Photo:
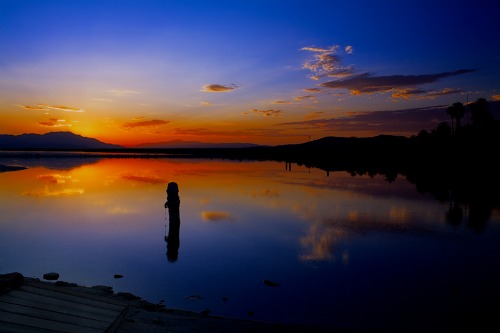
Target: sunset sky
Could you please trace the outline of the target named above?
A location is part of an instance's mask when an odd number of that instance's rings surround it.
[[[142,143],[176,140],[212,142],[248,142],[262,144],[298,143],[327,136],[415,135],[422,129],[431,129],[446,118],[445,108],[455,102],[473,101],[477,99],[500,100],[500,1],[382,0],[337,0],[160,1],[0,0],[0,134],[46,133],[56,131],[69,131],[110,143],[131,146]]]

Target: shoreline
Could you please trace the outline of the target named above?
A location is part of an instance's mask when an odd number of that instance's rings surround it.
[[[250,332],[269,333],[274,332],[307,333],[346,332],[344,330],[308,325],[265,322],[247,319],[227,317],[212,315],[207,311],[197,312],[167,307],[163,304],[155,304],[145,300],[141,297],[127,292],[114,292],[113,287],[100,285],[92,286],[86,286],[64,281],[49,281],[32,277],[26,277],[19,273],[15,272],[0,275],[0,295],[20,287],[25,284],[35,283],[54,287],[63,290],[105,298],[125,304],[128,308],[124,317],[113,332],[118,333],[139,333],[144,332],[153,333],[176,332],[180,333],[203,332],[216,332],[220,333],[239,332]]]
[[[5,172],[18,171],[28,169],[25,167],[12,165],[8,165],[0,164],[0,172]]]

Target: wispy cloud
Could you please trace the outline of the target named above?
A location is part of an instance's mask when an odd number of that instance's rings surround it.
[[[212,103],[205,101],[203,101],[199,103],[201,106],[211,106],[212,104]]]
[[[46,107],[50,109],[59,110],[67,112],[84,112],[84,110],[82,109],[70,107],[64,106],[58,105],[60,106],[52,106],[46,105]]]
[[[197,127],[199,128],[176,128],[174,129],[174,133],[175,135],[198,136],[238,136],[242,134],[242,133],[243,132],[234,130],[228,131],[215,130],[201,127]]]
[[[318,112],[310,112],[304,116],[304,119],[308,120],[311,119],[315,119],[323,115],[326,112],[320,111],[316,111]]]
[[[138,91],[130,90],[118,89],[115,89],[107,91],[113,95],[118,96],[123,96],[139,94],[139,92]]]
[[[283,115],[284,112],[281,110],[273,109],[263,110],[253,109],[251,110],[242,114],[246,115],[251,114],[258,115],[262,115],[268,117],[278,117],[282,115]]]
[[[495,94],[497,95],[493,95],[492,94],[491,99],[495,101],[500,101],[500,94]]]
[[[416,75],[376,75],[368,72],[360,73],[356,73],[353,65],[344,65],[339,54],[343,49],[338,45],[325,48],[319,47],[305,47],[300,50],[313,53],[313,57],[304,63],[303,68],[311,71],[310,79],[319,80],[323,78],[331,78],[326,82],[322,82],[317,85],[323,88],[346,89],[353,95],[381,93],[390,93],[392,98],[397,99],[407,99],[411,98],[424,99],[430,99],[445,95],[453,94],[462,92],[462,90],[449,88],[437,91],[433,90],[423,89],[420,86],[437,82],[446,78],[465,74],[476,71],[475,69],[459,69],[454,71]],[[343,48],[344,54],[348,55],[352,54],[354,50],[353,46],[349,45]],[[317,88],[303,89],[309,92],[317,92]]]
[[[275,101],[272,101],[271,104],[292,104],[292,102],[288,100],[279,100]]]
[[[294,97],[294,100],[300,101],[305,100],[315,100],[316,98],[315,96],[311,95],[303,95],[305,96],[300,96]]]
[[[310,70],[313,74],[309,77],[314,80],[318,80],[326,76],[329,77],[346,77],[352,75],[354,68],[353,66],[344,66],[341,62],[341,57],[337,54],[341,48],[338,44],[327,48],[313,47],[304,47],[300,50],[314,53],[313,54],[312,58],[303,64],[303,68]],[[345,48],[346,53],[352,53],[352,47],[350,46]]]
[[[155,120],[151,120],[132,122],[126,123],[121,126],[126,129],[142,128],[146,128],[157,127],[168,124],[170,122],[168,121],[153,119]]]
[[[301,130],[322,130],[328,132],[340,133],[347,132],[364,132],[371,135],[374,133],[397,134],[404,132],[411,135],[416,134],[423,129],[434,129],[440,122],[448,120],[445,110],[446,106],[432,106],[434,107],[409,109],[401,110],[368,112],[347,114],[343,116],[332,118],[321,118],[301,121],[281,123],[276,126],[285,126],[290,129]]]
[[[411,97],[415,97],[418,99],[432,99],[441,96],[460,93],[463,93],[463,90],[459,89],[446,88],[437,91],[433,90],[429,91],[417,88],[414,89],[407,88],[397,91],[390,96],[395,99],[401,98],[406,99],[410,99]]]
[[[300,50],[306,51],[310,51],[316,53],[321,53],[319,54],[327,53],[327,54],[331,53],[335,53],[339,48],[338,44],[327,48],[315,47],[304,47]]]
[[[474,69],[462,69],[449,72],[444,72],[432,74],[414,75],[400,75],[378,76],[367,73],[360,74],[343,79],[329,81],[319,84],[320,86],[328,88],[339,88],[348,89],[353,94],[366,94],[384,92],[396,92],[421,85],[425,84],[434,83],[445,78],[464,74],[474,72]],[[421,92],[415,91],[415,93],[423,93],[423,91]]]
[[[306,88],[304,89],[303,90],[303,91],[311,93],[320,92],[323,90],[319,88]]]
[[[43,106],[39,105],[34,106],[24,105],[18,105],[18,106],[28,110],[47,110],[47,108]]]
[[[400,89],[400,90],[393,93],[392,93],[391,97],[395,99],[399,99],[400,98],[404,99],[408,99],[413,96],[418,94],[422,94],[426,93],[426,90],[421,89],[417,88],[403,88],[405,89]]]
[[[83,109],[71,107],[60,105],[55,106],[43,104],[37,104],[36,106],[22,105],[17,105],[20,107],[30,110],[40,110],[44,111],[53,110],[57,110],[67,112],[75,112],[80,113],[85,111]]]
[[[37,124],[41,126],[48,127],[55,127],[53,128],[62,127],[71,127],[71,123],[67,123],[66,120],[62,119],[53,118],[49,118],[49,120],[45,121],[38,122]]]
[[[204,86],[203,85],[202,91],[205,92],[228,92],[233,90],[239,88],[239,86],[234,84],[228,85],[213,84],[209,84]]]
[[[251,128],[239,130],[223,130],[219,129],[217,130],[205,128],[174,128],[174,135],[185,136],[212,136],[237,137],[241,138],[246,137],[252,138],[259,137],[287,137],[294,136],[296,135],[291,135],[282,129],[278,128]]]

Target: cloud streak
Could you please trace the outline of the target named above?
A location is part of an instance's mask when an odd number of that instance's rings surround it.
[[[277,128],[254,128],[238,130],[217,130],[200,127],[198,128],[174,128],[174,135],[184,136],[213,136],[236,137],[289,137],[294,135],[287,134],[284,130]]]
[[[54,106],[43,104],[37,104],[36,106],[22,105],[17,105],[25,109],[30,110],[41,110],[39,111],[57,110],[67,112],[74,112],[79,113],[84,112],[84,110],[79,108],[70,107],[61,105]]]
[[[317,111],[315,112],[311,112],[305,115],[304,118],[305,119],[314,119],[319,117],[325,113],[326,112],[321,111]]]
[[[143,128],[159,127],[160,126],[165,125],[169,123],[169,121],[155,119],[153,120],[131,122],[123,124],[122,127],[126,129]]]
[[[323,90],[319,88],[306,88],[304,89],[303,90],[303,91],[311,93],[320,92]]]
[[[312,58],[308,60],[303,64],[303,68],[310,70],[313,74],[309,77],[314,80],[318,80],[324,77],[346,77],[352,75],[354,68],[352,65],[348,66],[344,66],[341,62],[341,57],[337,54],[341,48],[338,44],[327,48],[311,47],[304,47],[300,50],[311,52],[313,53]],[[349,46],[344,49],[347,54],[351,54],[353,50],[352,46]]]
[[[107,91],[113,95],[118,96],[123,96],[139,94],[139,92],[138,91],[130,90],[116,89],[111,90]]]
[[[57,128],[60,127],[71,127],[71,124],[66,122],[66,120],[62,119],[53,118],[49,118],[49,120],[47,121],[43,121],[36,123],[40,126]]]
[[[307,100],[316,100],[316,97],[312,95],[303,95],[305,96],[300,96],[294,97],[294,100],[298,101]]]
[[[184,136],[182,135],[191,136],[240,136],[243,132],[234,130],[230,131],[224,131],[216,130],[200,127],[196,128],[177,128],[174,130],[174,134],[177,135]]]
[[[349,89],[353,95],[386,92],[394,92],[425,84],[434,83],[442,79],[463,74],[474,72],[474,69],[461,69],[450,72],[444,72],[432,74],[414,75],[399,75],[377,76],[366,73],[359,74],[348,78],[320,83],[319,86],[327,88],[334,88]]]
[[[312,73],[309,77],[315,81],[325,78],[330,78],[329,80],[318,84],[319,88],[302,89],[308,92],[319,92],[321,88],[340,89],[346,89],[353,95],[371,94],[378,93],[390,93],[393,99],[407,99],[411,98],[422,99],[430,99],[445,95],[453,94],[462,92],[462,90],[449,88],[438,91],[422,89],[420,86],[427,84],[435,83],[446,78],[465,74],[475,72],[477,69],[459,69],[454,71],[417,75],[376,75],[366,72],[359,72],[355,70],[353,65],[346,66],[342,64],[342,60],[339,53],[343,51],[345,55],[349,55],[353,53],[354,49],[351,45],[342,48],[338,45],[334,45],[326,48],[318,47],[305,47],[300,50],[304,51],[311,52],[313,57],[303,64],[303,68],[308,70]]]
[[[244,112],[243,114],[245,115],[252,114],[257,115],[261,115],[267,117],[278,117],[283,115],[285,113],[281,110],[273,109],[263,110],[253,109],[248,112]]]
[[[203,85],[202,91],[205,92],[229,92],[235,89],[239,88],[239,86],[234,84],[229,85],[213,84],[209,84],[204,86]]]
[[[402,128],[407,135],[417,134],[420,130],[425,129],[430,130],[436,127],[440,122],[449,120],[445,110],[447,106],[435,106],[431,107],[389,111],[379,111],[347,114],[344,116],[333,118],[320,118],[301,121],[281,123],[275,126],[285,127],[296,130],[306,131],[321,130],[326,132],[339,133],[365,132],[368,135],[374,135],[374,133],[379,133],[403,135]]]
[[[463,90],[459,89],[445,88],[441,90],[437,91],[431,91],[423,90],[418,88],[414,89],[407,88],[397,91],[390,96],[395,99],[401,98],[404,99],[409,99],[414,96],[418,99],[431,99],[443,96],[452,94],[463,93]]]

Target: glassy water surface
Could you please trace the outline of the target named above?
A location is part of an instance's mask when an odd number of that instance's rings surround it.
[[[89,286],[108,285],[119,291],[131,292],[155,303],[163,300],[168,307],[199,311],[210,309],[212,314],[268,321],[314,324],[351,328],[386,327],[444,328],[458,325],[469,317],[487,320],[489,309],[498,309],[500,272],[499,211],[493,209],[484,228],[479,231],[464,223],[450,224],[446,217],[450,207],[448,202],[439,202],[429,195],[418,193],[414,185],[400,177],[389,183],[381,176],[352,176],[345,172],[329,172],[292,165],[290,171],[284,163],[185,159],[95,158],[54,158],[0,162],[4,164],[29,164],[26,170],[0,173],[0,273],[18,271],[28,276],[41,278],[45,272],[58,272],[61,280]],[[169,232],[169,209],[165,208],[167,185],[171,181],[179,185],[179,244],[170,244],[168,256],[166,237]],[[279,286],[267,286],[263,280],[275,281]],[[123,279],[114,279],[114,274],[123,274]]]

